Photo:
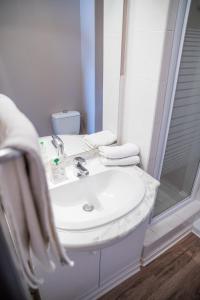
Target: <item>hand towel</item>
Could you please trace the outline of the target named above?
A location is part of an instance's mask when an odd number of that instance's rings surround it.
[[[53,265],[50,256],[55,260],[53,262],[72,265],[73,263],[68,257],[60,243],[57,234],[54,224],[50,198],[47,185],[45,173],[39,152],[38,136],[34,127],[24,114],[19,111],[14,103],[7,97],[0,94],[0,149],[5,148],[10,148],[22,151],[25,154],[20,158],[14,161],[10,161],[0,168],[1,174],[1,180],[0,185],[3,195],[3,200],[9,219],[9,223],[13,224],[12,228],[15,241],[18,246],[19,254],[21,258],[23,270],[21,271],[26,275],[26,279],[34,288],[40,281],[35,276],[29,265],[30,263],[30,253],[31,251],[44,267],[49,269],[53,269]],[[10,181],[13,184],[10,186]]]
[[[107,166],[123,166],[136,165],[140,163],[140,157],[138,156],[130,156],[132,157],[128,157],[119,159],[111,159],[102,157],[101,160],[102,163]]]
[[[85,143],[91,148],[98,148],[100,146],[104,146],[114,144],[112,143],[116,142],[116,137],[113,133],[108,130],[104,130],[106,131],[102,131],[88,135],[87,134],[84,138]]]
[[[139,147],[135,144],[129,143],[124,144],[119,146],[103,146],[99,147],[99,154],[107,158],[114,159],[118,159],[127,157],[132,156],[138,155],[139,153]]]

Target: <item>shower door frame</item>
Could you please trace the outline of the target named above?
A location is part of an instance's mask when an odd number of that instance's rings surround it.
[[[159,135],[159,139],[157,151],[156,160],[154,168],[153,175],[156,179],[160,180],[164,159],[168,137],[171,120],[172,113],[174,105],[175,95],[177,84],[180,66],[183,48],[184,41],[187,25],[188,18],[190,10],[191,2],[193,0],[180,0],[178,11],[177,19],[175,28],[171,59],[168,77],[168,81],[167,86],[163,113],[161,126]],[[153,217],[151,220],[151,225],[170,215],[176,211],[190,202],[194,200],[195,197],[198,190],[198,185],[196,184],[200,182],[200,164],[199,164],[195,179],[190,196],[177,203],[177,204],[167,209],[157,216]]]

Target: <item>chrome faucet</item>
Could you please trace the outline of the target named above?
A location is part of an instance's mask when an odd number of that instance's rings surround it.
[[[82,157],[75,157],[74,159],[74,163],[75,167],[79,170],[78,171],[76,175],[78,177],[82,177],[87,176],[89,175],[89,171],[83,166],[86,162],[86,160]]]
[[[51,141],[54,146],[57,150],[58,156],[63,156],[64,154],[64,143],[60,137],[56,135],[52,135],[52,141]]]

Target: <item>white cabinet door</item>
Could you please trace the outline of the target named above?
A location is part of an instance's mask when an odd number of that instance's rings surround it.
[[[143,245],[145,232],[147,228],[149,221],[148,217],[144,222],[139,225],[130,235],[126,237],[122,240],[111,246],[101,250],[101,255],[100,278],[100,286],[106,285],[110,286],[109,285],[113,284],[118,281],[121,281],[130,274],[138,271],[140,266],[140,261]]]
[[[44,283],[40,289],[40,293],[42,300],[75,300],[80,298],[91,291],[98,288],[99,276],[99,266],[100,252],[82,252],[68,251],[69,257],[75,262],[75,266],[73,268],[66,266],[57,268],[54,273],[46,273],[42,272],[37,267],[37,273],[45,279]]]

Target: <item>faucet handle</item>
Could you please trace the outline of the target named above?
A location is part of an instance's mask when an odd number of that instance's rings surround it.
[[[84,165],[86,162],[86,161],[83,157],[77,156],[79,157],[75,157],[73,161],[74,161],[75,166],[78,170],[78,171],[76,175],[78,177],[88,176],[89,175],[89,171],[84,167]]]
[[[62,139],[57,135],[52,135],[52,140],[54,144],[57,144],[64,147],[64,143]]]
[[[64,155],[64,143],[61,138],[57,135],[52,135],[52,141],[51,141],[54,146],[57,150],[58,151],[58,155]]]
[[[75,165],[80,164],[85,164],[86,162],[86,161],[83,157],[79,156],[77,157],[75,157],[73,161],[74,161]]]

